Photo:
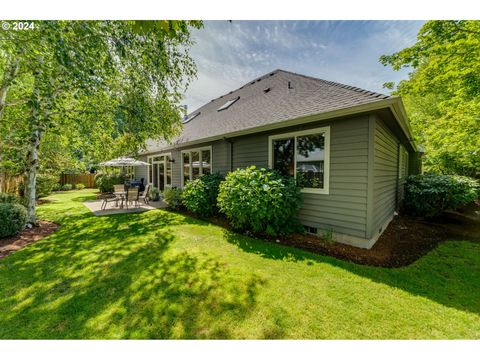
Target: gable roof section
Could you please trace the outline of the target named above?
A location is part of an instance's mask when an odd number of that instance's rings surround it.
[[[281,70],[275,70],[248,83],[236,90],[213,100],[192,112],[189,116],[199,113],[195,118],[184,124],[181,135],[172,142],[176,145],[197,142],[201,140],[255,128],[280,123],[284,121],[333,111],[381,101],[390,98],[389,96],[346,85]],[[147,152],[157,151],[170,146],[168,143],[149,141]],[[230,106],[218,112],[225,104],[238,98]]]

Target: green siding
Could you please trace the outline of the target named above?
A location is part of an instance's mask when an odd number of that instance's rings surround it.
[[[396,190],[398,183],[398,141],[384,123],[378,117],[375,122],[374,149],[373,204],[373,220],[372,234],[367,235],[373,236],[380,231],[381,226],[394,214],[396,203]]]
[[[307,126],[286,129],[248,136],[233,139],[233,169],[242,168],[253,165],[264,167],[268,167],[268,136],[276,134],[317,127],[330,126],[330,194],[303,194],[304,201],[299,217],[302,223],[309,226],[364,238],[366,234],[366,225],[368,142],[368,117],[365,116],[331,122],[314,123]]]

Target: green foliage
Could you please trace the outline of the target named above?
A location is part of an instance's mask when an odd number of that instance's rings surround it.
[[[52,191],[61,191],[62,187],[63,186],[59,183],[56,183],[53,187]]]
[[[388,56],[384,55],[379,59],[383,64],[392,66],[396,70],[403,68],[413,68],[408,80],[400,82],[394,94],[402,96],[410,121],[416,142],[425,148],[424,168],[428,171],[445,174],[456,174],[474,176],[480,171],[480,125],[478,115],[480,111],[480,32],[480,21],[448,21],[428,21],[419,32],[416,43],[410,47]]]
[[[183,203],[187,209],[202,216],[210,216],[214,214],[218,211],[217,204],[217,199],[219,191],[219,185],[224,180],[223,176],[217,173],[205,175],[197,179],[189,181],[186,184],[183,191]]]
[[[150,191],[150,197],[152,201],[158,201],[160,198],[160,190],[156,187],[152,187]]]
[[[61,186],[63,187],[61,189],[64,191],[69,191],[73,189],[73,185],[68,183],[65,184]]]
[[[95,177],[95,184],[98,189],[103,193],[112,192],[114,191],[114,185],[124,184],[127,179],[124,175],[114,173],[110,174],[106,173],[98,173]]]
[[[180,132],[182,114],[178,106],[184,92],[196,73],[196,66],[187,51],[192,43],[190,30],[202,28],[202,21],[163,20],[159,21],[35,21],[35,31],[4,31],[0,43],[0,93],[7,96],[0,96],[0,172],[7,168],[10,174],[27,174],[25,190],[30,222],[35,222],[35,209],[33,180],[37,172],[54,173],[71,170],[83,171],[104,160],[121,155],[134,155],[144,148],[147,138],[170,139]]]
[[[183,191],[181,188],[177,188],[173,187],[174,188],[166,188],[163,192],[163,201],[167,204],[169,208],[176,210],[177,210],[183,207]]]
[[[7,193],[0,193],[0,204],[3,203],[8,203],[12,204],[19,203],[20,201],[20,199],[15,194]]]
[[[24,206],[16,203],[9,203],[5,202],[0,204],[0,238],[14,235],[18,233],[24,229],[26,224],[27,218],[27,212]]]
[[[45,197],[49,195],[53,190],[59,180],[58,176],[51,175],[47,174],[39,174],[37,175],[36,184],[36,194],[37,198]]]
[[[269,234],[282,234],[299,230],[297,215],[301,204],[301,192],[293,177],[280,175],[277,171],[257,168],[253,166],[245,169],[238,169],[228,174],[224,182],[220,184],[218,199],[218,205],[221,212],[225,214],[235,229],[250,230],[256,232],[265,232]]]
[[[85,188],[87,186],[83,185],[85,184],[79,183],[75,185],[75,189],[77,190],[81,190]]]
[[[405,198],[404,202],[405,208],[410,214],[417,216],[434,217],[442,214],[445,210],[452,209],[456,209],[469,203],[476,199],[480,196],[480,186],[478,182],[467,177],[429,174],[427,175],[414,175],[407,177],[405,185]]]

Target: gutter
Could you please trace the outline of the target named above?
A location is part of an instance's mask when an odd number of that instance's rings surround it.
[[[173,150],[207,142],[211,142],[239,136],[247,135],[286,127],[314,122],[324,120],[331,120],[335,118],[340,117],[387,108],[391,110],[414,150],[417,151],[417,148],[413,141],[410,129],[406,120],[406,115],[400,97],[392,97],[372,102],[351,107],[334,110],[327,112],[286,120],[271,124],[235,131],[228,133],[195,140],[179,144],[175,144],[162,148],[154,149],[141,153],[141,155],[147,155],[164,151]]]

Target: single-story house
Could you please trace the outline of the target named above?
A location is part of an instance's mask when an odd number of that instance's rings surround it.
[[[303,204],[298,217],[308,232],[319,234],[332,233],[333,240],[370,249],[395,215],[403,196],[402,186],[406,175],[419,172],[420,161],[401,99],[333,82],[281,70],[275,70],[207,103],[184,118],[182,134],[171,143],[150,141],[146,152],[139,158],[152,166],[137,167],[135,177],[141,178],[161,189],[168,187],[183,187],[186,181],[213,172],[226,173],[235,169],[251,166],[275,168],[298,179],[303,186]]]

